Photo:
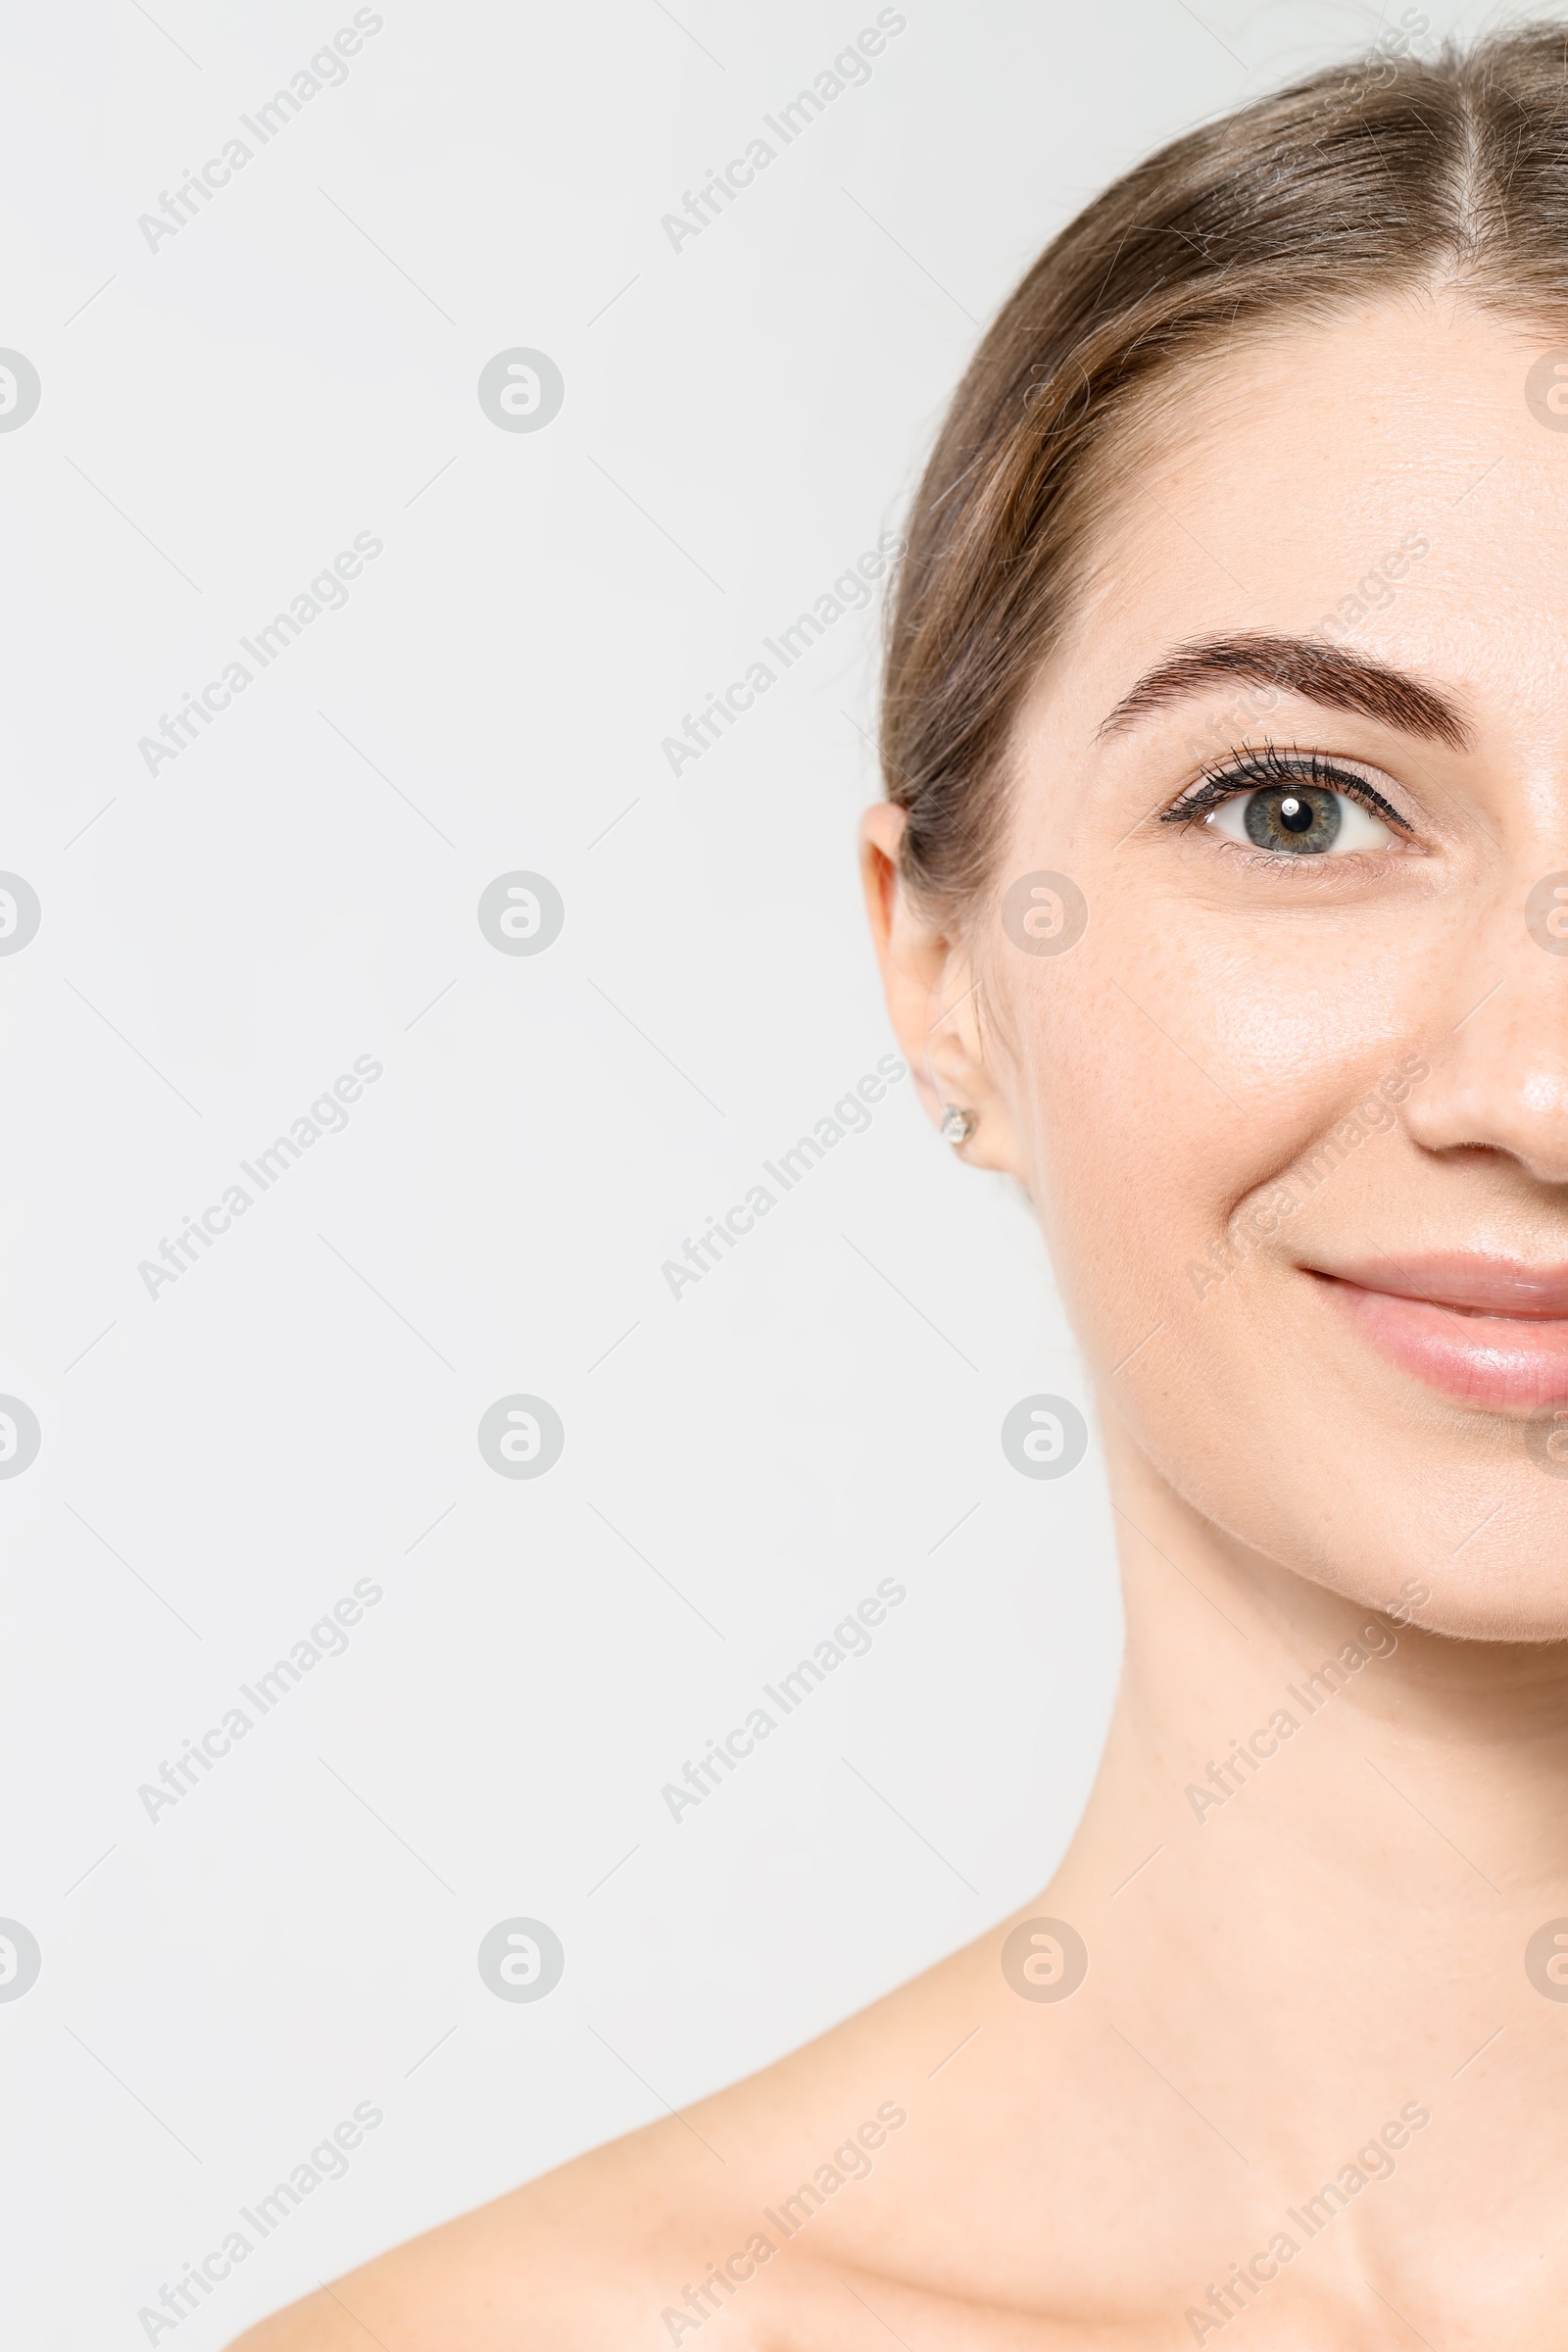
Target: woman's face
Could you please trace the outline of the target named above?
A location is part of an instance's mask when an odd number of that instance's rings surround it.
[[[1241,356],[1220,384],[1169,397],[1179,440],[1136,454],[1078,625],[1023,710],[999,902],[968,946],[983,1010],[972,1036],[984,1158],[1012,1168],[1034,1198],[1102,1400],[1177,1491],[1233,1538],[1366,1603],[1390,1607],[1412,1578],[1431,1590],[1417,1621],[1452,1633],[1535,1639],[1568,1636],[1568,334],[1553,374],[1552,341],[1445,302],[1377,308]],[[1263,640],[1272,682],[1237,667],[1239,639]]]

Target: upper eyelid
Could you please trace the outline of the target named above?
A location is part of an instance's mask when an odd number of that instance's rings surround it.
[[[1321,788],[1343,790],[1394,824],[1403,835],[1414,836],[1414,827],[1373,785],[1338,760],[1318,754],[1286,753],[1267,743],[1252,750],[1233,754],[1229,765],[1207,769],[1160,814],[1160,822],[1180,822],[1209,810],[1241,793],[1267,788],[1256,776],[1243,772],[1251,761],[1261,764],[1272,758],[1289,771],[1298,772],[1306,782],[1316,781]],[[1269,781],[1286,782],[1290,776],[1276,771]],[[1314,762],[1323,770],[1314,780],[1311,770]]]

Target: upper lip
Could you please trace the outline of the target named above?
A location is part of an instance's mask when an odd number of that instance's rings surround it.
[[[1312,1268],[1313,1272],[1368,1290],[1424,1301],[1455,1311],[1531,1320],[1568,1320],[1568,1264],[1540,1264],[1499,1256],[1457,1251],[1369,1259]]]

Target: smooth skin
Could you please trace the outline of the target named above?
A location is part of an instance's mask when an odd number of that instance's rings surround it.
[[[1526,370],[1563,332],[1509,323],[1444,287],[1238,348],[1204,383],[1172,389],[1154,445],[1133,450],[1072,633],[1039,676],[1017,724],[997,901],[943,920],[897,884],[901,812],[879,806],[863,821],[865,886],[895,1029],[934,1117],[947,1101],[979,1114],[964,1159],[1012,1174],[1035,1202],[1095,1385],[1126,1580],[1126,1663],[1105,1757],[1084,1823],[1056,1878],[1018,1917],[1067,1920],[1089,1948],[1088,1979],[1060,2002],[1019,1997],[1000,1966],[1010,1922],[776,2067],[379,2259],[243,2337],[244,2352],[599,2351],[704,2341],[752,2352],[1025,2352],[1212,2343],[1239,2320],[1254,2352],[1557,2351],[1568,2298],[1568,2010],[1526,1976],[1528,1938],[1568,1909],[1568,1488],[1526,1444],[1527,1407],[1447,1394],[1386,1353],[1324,1279],[1369,1258],[1460,1251],[1568,1267],[1568,956],[1544,951],[1524,920],[1531,889],[1568,864],[1568,439],[1526,405]],[[1300,636],[1362,604],[1343,643],[1424,683],[1462,714],[1465,744],[1225,677],[1102,732],[1134,682],[1184,643],[1252,631]],[[1271,745],[1344,763],[1404,820],[1345,818],[1347,848],[1308,858],[1254,849],[1235,815],[1161,823],[1217,753]],[[1070,953],[1020,953],[999,919],[1007,882],[1041,870],[1070,875],[1091,912]],[[1309,1187],[1297,1171],[1407,1056],[1428,1071]],[[1284,1709],[1298,1727],[1219,1801],[1209,1768]],[[763,2219],[839,2150],[845,2180],[790,2238]],[[778,2249],[729,2292],[687,2293],[762,2230]],[[1313,1710],[1288,1694],[1349,1642],[1363,1661]],[[1427,547],[1387,589],[1356,590],[1411,535]],[[1300,2208],[1335,2180],[1346,2200],[1310,2230]]]

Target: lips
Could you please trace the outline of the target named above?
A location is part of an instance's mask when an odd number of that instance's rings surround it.
[[[1308,1267],[1331,1309],[1342,1314],[1385,1356],[1433,1387],[1482,1409],[1521,1412],[1568,1402],[1568,1267],[1456,1252],[1396,1260],[1364,1260],[1328,1269]]]

